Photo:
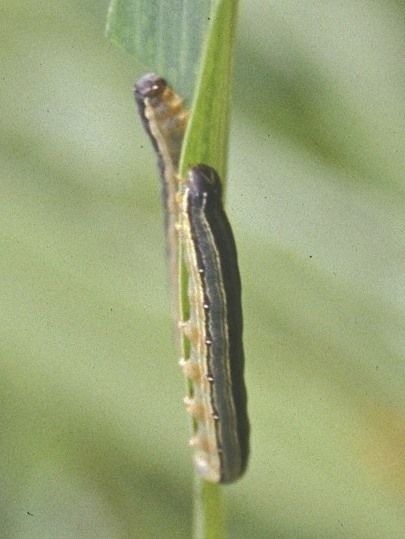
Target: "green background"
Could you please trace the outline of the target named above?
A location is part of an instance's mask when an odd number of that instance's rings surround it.
[[[405,262],[404,4],[400,1],[249,1],[242,2],[237,46],[227,205],[237,240],[244,288],[245,341],[253,452],[247,475],[236,485],[225,488],[231,538],[402,538],[405,527],[405,360],[404,356]],[[173,344],[166,279],[159,186],[153,152],[136,116],[132,93],[133,82],[148,69],[103,38],[108,2],[29,2],[7,0],[2,3],[0,153],[0,536],[6,538],[190,538],[192,477],[190,451],[187,446],[190,428],[181,400],[186,391]]]

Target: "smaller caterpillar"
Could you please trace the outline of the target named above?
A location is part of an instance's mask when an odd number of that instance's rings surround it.
[[[135,85],[134,93],[137,106],[143,125],[151,140],[157,154],[162,184],[162,198],[165,216],[166,250],[169,262],[169,267],[172,290],[177,290],[178,274],[177,268],[178,260],[178,240],[176,230],[176,225],[178,218],[178,206],[176,200],[178,189],[178,182],[177,178],[181,149],[188,118],[188,113],[184,108],[182,99],[169,87],[165,79],[154,74],[146,74]],[[177,303],[177,298],[174,293],[173,301]],[[175,309],[177,313],[177,304]]]

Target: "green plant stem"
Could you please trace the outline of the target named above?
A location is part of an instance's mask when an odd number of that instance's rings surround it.
[[[230,108],[234,39],[238,4],[237,0],[218,0],[214,8],[205,51],[200,71],[200,76],[195,95],[191,117],[183,145],[180,166],[180,175],[184,178],[189,167],[198,163],[208,164],[216,168],[223,182],[225,182],[227,163]],[[194,539],[223,539],[226,535],[225,516],[221,486],[217,484],[210,484],[196,477],[194,491]],[[180,290],[180,310],[184,321],[188,319],[189,308],[187,290],[187,272],[182,261],[182,253],[180,252],[179,262]],[[189,342],[183,337],[182,347],[183,357],[188,357],[189,349]],[[191,383],[187,386],[191,393]]]
[[[226,535],[226,519],[222,489],[219,485],[209,483],[196,476],[194,486],[194,513],[193,518],[194,522],[193,535],[194,539],[223,539]]]

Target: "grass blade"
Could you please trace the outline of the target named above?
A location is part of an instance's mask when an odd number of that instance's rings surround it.
[[[201,0],[197,2],[188,0],[112,0],[108,13],[106,33],[110,39],[131,54],[135,55],[137,59],[144,67],[144,71],[152,71],[164,75],[179,94],[191,99],[195,79],[198,71],[202,45],[204,36],[209,23],[211,8],[214,0]]]
[[[180,175],[184,178],[189,167],[198,163],[208,164],[216,168],[223,182],[225,182],[228,145],[229,124],[234,40],[238,3],[234,0],[219,0],[216,4],[211,26],[207,38],[206,47],[194,100],[191,118],[183,145],[180,166]],[[221,486],[207,483],[196,478],[194,494],[194,539],[220,539],[226,536],[224,509],[221,490]],[[182,257],[180,252],[180,271],[181,309],[183,319],[187,319],[189,309],[187,291],[187,271],[181,263]],[[183,357],[188,357],[188,342],[183,338]]]

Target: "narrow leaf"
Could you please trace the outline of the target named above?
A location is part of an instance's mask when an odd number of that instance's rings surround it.
[[[216,4],[206,47],[205,55],[201,68],[201,72],[193,106],[191,119],[184,143],[180,169],[180,173],[184,176],[189,166],[199,163],[203,163],[213,166],[218,172],[223,182],[225,181],[228,143],[231,85],[232,80],[233,50],[238,1],[234,0],[219,0]]]
[[[156,72],[167,78],[179,94],[190,99],[193,93],[194,83],[198,70],[203,38],[209,23],[211,8],[213,0],[152,0],[112,0],[109,9],[106,32],[108,37],[114,42],[136,57],[139,62],[144,66],[143,70]]]

